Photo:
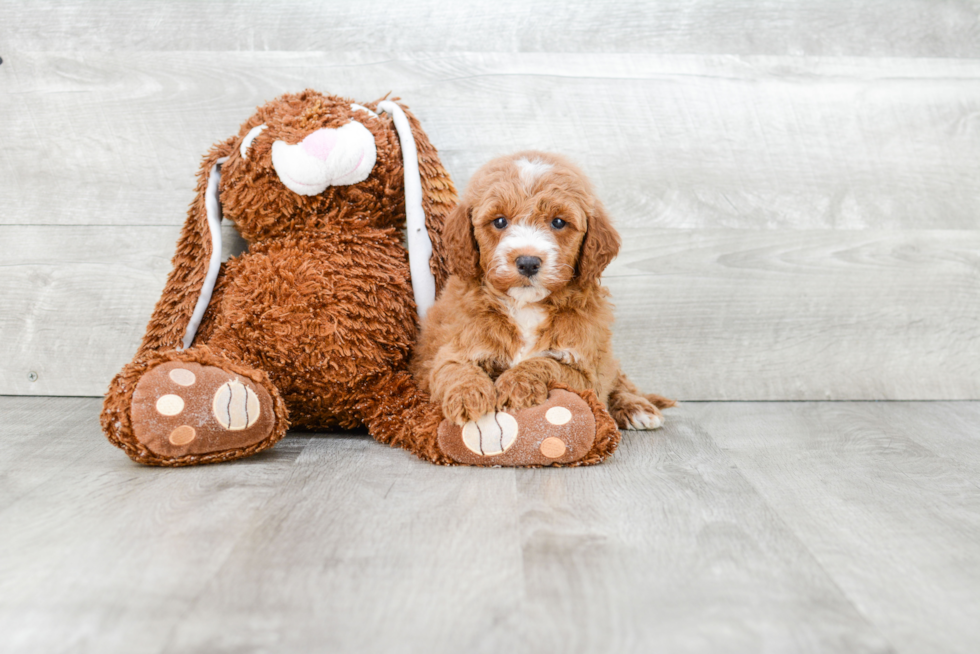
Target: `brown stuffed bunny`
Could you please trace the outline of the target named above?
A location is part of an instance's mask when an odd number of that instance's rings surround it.
[[[599,462],[617,447],[619,432],[595,397],[556,388],[548,403],[564,406],[581,419],[557,428],[538,417],[548,407],[536,407],[514,415],[497,448],[473,446],[464,431],[442,422],[441,409],[420,392],[407,368],[419,320],[447,278],[441,226],[456,200],[454,185],[416,118],[392,100],[361,104],[309,90],[281,97],[259,108],[234,136],[213,147],[200,168],[196,196],[178,242],[174,265],[135,358],[111,382],[100,420],[109,440],[141,464],[173,466],[225,461],[263,451],[281,439],[289,426],[310,429],[366,427],[377,440],[404,448],[431,462],[482,465],[586,464]],[[220,222],[222,214],[232,220],[249,245],[248,252],[225,263],[220,262]],[[540,446],[548,439],[568,442],[559,454]]]

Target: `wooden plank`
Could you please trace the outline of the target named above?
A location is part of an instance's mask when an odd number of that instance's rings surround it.
[[[5,652],[63,651],[84,652],[159,652],[173,627],[243,536],[272,493],[277,492],[309,438],[295,437],[242,466],[165,470],[138,466],[109,444],[98,430],[99,400],[59,398],[42,405],[34,398],[38,448],[32,452],[16,443],[24,433],[5,424],[0,428],[2,461],[17,455],[16,465],[2,472],[5,481],[12,477],[25,489],[25,470],[42,482],[0,507],[4,528],[0,546],[0,647]],[[66,430],[52,415],[59,411],[76,414],[75,424]],[[5,415],[13,402],[24,406],[27,398],[0,398],[0,414]]]
[[[39,430],[51,448],[61,449],[61,459],[10,447],[23,428],[22,423],[0,428],[0,462],[19,454],[20,466],[58,472],[0,509],[5,528],[0,544],[0,649],[5,652],[54,651],[100,652],[241,651],[268,645],[278,652],[304,651],[288,645],[299,636],[314,650],[363,651],[357,644],[373,640],[387,644],[386,652],[419,638],[430,641],[440,651],[460,651],[453,644],[488,629],[495,618],[519,602],[521,567],[513,470],[448,469],[429,465],[363,436],[290,436],[267,453],[234,464],[173,470],[139,467],[105,442],[98,430],[98,400],[58,399],[43,405],[35,398],[0,398],[0,413],[31,404],[47,413],[84,405],[87,418],[77,421],[71,437],[48,427]],[[291,635],[285,625],[303,615],[308,617]]]
[[[866,404],[775,404],[699,405],[688,408],[754,486],[820,562],[841,589],[900,652],[946,652],[969,654],[980,649],[976,618],[980,613],[980,564],[976,555],[980,532],[980,488],[976,483],[977,449],[961,469],[944,448],[934,450],[921,444],[920,435],[928,441],[945,432],[956,431],[958,439],[977,441],[977,404],[880,405]],[[909,427],[905,415],[922,411],[934,419]]]
[[[94,446],[98,442],[95,436],[99,400],[85,398],[0,397],[0,503],[0,513],[20,499],[39,488],[81,461],[90,462],[94,452],[96,457],[104,454],[105,450]],[[80,427],[87,434],[87,438],[75,438]]]
[[[689,400],[980,399],[980,259],[980,231],[734,231],[625,230],[623,251],[604,276],[617,304],[617,322],[614,327],[615,350],[629,375],[648,390]]]
[[[685,407],[669,411],[663,433],[625,432],[622,448],[608,464],[582,471],[524,471],[518,475],[518,488],[524,509],[521,520],[529,611],[513,618],[503,631],[504,643],[522,651],[711,652],[781,651],[785,652],[884,651],[891,649],[881,634],[843,599],[833,582],[814,562],[804,546],[787,532],[782,517],[772,511]]]
[[[665,431],[654,434],[628,433],[618,454],[602,467],[559,470],[440,468],[359,436],[291,435],[267,453],[236,463],[176,470],[140,468],[101,440],[96,421],[97,399],[0,398],[0,414],[18,414],[14,424],[0,427],[0,462],[17,454],[23,467],[58,473],[0,508],[5,529],[0,544],[0,647],[3,651],[156,652],[271,651],[399,651],[406,645],[425,652],[498,651],[883,652],[896,648],[862,615],[717,445],[687,407],[671,411]],[[43,456],[13,445],[20,434],[33,430],[49,444]],[[72,436],[66,438],[56,414],[78,412]],[[36,422],[27,418],[32,403]]]
[[[885,404],[877,410],[888,413],[889,422],[895,431],[921,445],[934,455],[942,458],[942,463],[973,479],[980,479],[980,407],[980,403],[968,402],[955,404],[941,403],[908,404],[900,403],[891,408]],[[943,425],[938,430],[934,425]]]
[[[103,395],[112,377],[134,354],[166,280],[180,228],[176,226],[116,227],[109,226],[45,227],[0,226],[0,288],[5,289],[0,316],[0,394],[35,395]],[[227,220],[223,227],[224,258],[244,250],[244,242]]]
[[[980,232],[947,230],[770,232],[626,229],[623,253],[604,276],[616,302],[615,349],[627,372],[644,388],[682,399],[970,399],[980,397],[980,293],[977,251],[980,247]],[[177,227],[0,226],[0,286],[5,289],[5,309],[0,315],[0,394],[101,395],[112,376],[133,355],[165,279],[177,234]]]
[[[409,643],[412,650],[431,652],[471,651],[522,603],[524,566],[518,529],[520,510],[512,469],[480,470],[436,467],[363,438],[314,438],[280,493],[254,521],[254,529],[194,603],[194,610],[176,625],[164,652],[246,651],[259,642],[278,652],[328,651],[333,652],[397,651]],[[225,625],[221,633],[215,633],[215,623]]]
[[[860,3],[692,0],[556,3],[545,0],[502,0],[491,4],[470,0],[447,3],[383,0],[366,5],[356,3],[272,0],[258,4],[227,0],[201,5],[190,0],[149,4],[101,0],[94,2],[21,2],[6,0],[0,6],[0,25],[7,27],[0,40],[18,49],[61,51],[72,50],[246,50],[483,51],[622,52],[891,56],[976,57],[980,52],[976,27],[977,3],[971,0],[936,4],[911,0],[874,0]]]
[[[495,472],[417,468],[406,474],[415,483],[388,496],[384,505],[367,501],[372,493],[335,490],[350,482],[332,469],[304,488],[305,501],[286,497],[256,533],[257,548],[240,548],[179,626],[166,652],[202,652],[218,643],[225,650],[241,650],[258,641],[278,651],[391,651],[393,643],[410,642],[421,651],[676,651],[686,644],[691,651],[731,652],[782,646],[787,651],[881,651],[888,646],[878,633],[841,597],[839,591],[702,432],[677,416],[666,437],[635,434],[611,464],[592,469],[517,471],[517,492],[498,499]],[[467,513],[488,511],[507,539],[493,538],[500,551],[469,535],[492,528],[470,518],[460,525],[445,519],[462,504]],[[360,512],[355,524],[329,510],[333,497]],[[213,635],[218,620],[232,627],[227,634]],[[406,533],[413,520],[424,515],[426,520]],[[303,584],[289,584],[301,569]],[[441,587],[447,574],[453,592]],[[448,483],[457,495],[444,495]],[[407,553],[406,536],[416,551]],[[394,489],[406,483],[399,475]]]
[[[980,148],[980,130],[970,128],[980,111],[980,61],[943,59],[748,57],[612,54],[422,54],[197,52],[39,53],[12,50],[0,68],[0,114],[9,117],[0,140],[0,224],[180,224],[189,203],[199,159],[211,144],[235,132],[256,106],[284,92],[313,87],[367,100],[394,90],[416,111],[461,188],[476,168],[492,156],[527,148],[561,151],[581,163],[620,225],[683,228],[823,229],[978,228],[980,197],[975,192],[975,154]]]

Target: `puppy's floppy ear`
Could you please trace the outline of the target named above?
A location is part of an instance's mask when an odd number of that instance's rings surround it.
[[[450,272],[463,278],[476,279],[480,274],[480,254],[473,230],[470,206],[462,199],[450,213],[446,220],[443,230],[442,237],[445,244],[446,257]]]
[[[578,260],[578,276],[581,284],[586,285],[598,281],[603,271],[618,253],[621,243],[619,234],[613,227],[610,219],[601,203],[597,199],[587,217],[587,230],[582,242]]]

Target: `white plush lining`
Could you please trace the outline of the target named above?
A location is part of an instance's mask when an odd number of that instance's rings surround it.
[[[240,154],[243,159],[248,159],[248,151],[252,143],[259,134],[267,128],[266,124],[261,124],[251,129],[244,138],[240,146]]]
[[[205,205],[212,246],[208,270],[197,302],[183,339],[183,350],[190,347],[209,304],[221,265],[222,250],[221,221],[221,210],[219,198],[220,166],[227,160],[227,156],[218,159],[210,172],[205,197]]]
[[[435,281],[429,265],[432,252],[432,246],[425,224],[425,215],[422,203],[422,191],[416,144],[407,118],[402,110],[396,103],[388,101],[378,103],[378,109],[391,115],[399,137],[403,158],[407,237],[413,292],[420,320],[424,318],[435,299]]]
[[[351,110],[358,110],[363,111],[367,113],[376,118],[378,117],[376,113],[365,107],[359,104],[353,103],[355,104],[351,104]]]

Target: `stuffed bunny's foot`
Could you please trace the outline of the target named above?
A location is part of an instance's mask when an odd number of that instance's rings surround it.
[[[447,420],[440,424],[438,435],[439,447],[445,454],[458,463],[481,466],[542,466],[577,462],[589,454],[596,439],[596,417],[591,406],[580,395],[561,389],[552,389],[546,401],[541,405],[514,412],[492,412],[461,427]]]
[[[249,378],[212,366],[186,361],[168,361],[148,371],[140,380],[132,397],[132,421],[134,437],[152,453],[161,457],[181,457],[250,448],[273,435],[276,422],[273,400],[266,388]]]

